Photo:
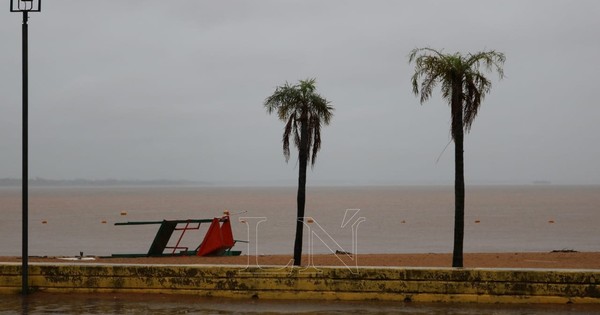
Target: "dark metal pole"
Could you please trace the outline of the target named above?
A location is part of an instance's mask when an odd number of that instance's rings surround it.
[[[22,207],[22,294],[26,296],[29,292],[28,283],[28,23],[28,12],[23,10],[22,41],[22,122]]]

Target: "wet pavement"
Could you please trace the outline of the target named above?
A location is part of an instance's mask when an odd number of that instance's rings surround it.
[[[388,302],[373,301],[369,302],[294,301],[238,300],[199,297],[186,295],[142,294],[63,294],[35,293],[26,297],[15,295],[0,295],[0,314],[160,314],[299,314],[346,314],[351,313],[380,315],[387,314],[465,315],[485,314],[498,315],[512,315],[547,314],[551,315],[568,314],[600,314],[600,305],[514,305],[480,304],[443,304]]]

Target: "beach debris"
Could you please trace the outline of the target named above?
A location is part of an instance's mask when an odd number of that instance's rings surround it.
[[[71,257],[56,257],[56,259],[72,261],[81,261],[79,260],[85,261],[96,260],[96,258],[91,256],[84,256],[84,255],[83,251],[79,251],[79,256]]]
[[[91,257],[85,256],[87,257],[57,257],[56,259],[72,261],[87,261],[96,260],[96,258],[95,257]]]
[[[571,249],[563,249],[559,250],[552,250],[551,253],[577,253],[578,251]]]

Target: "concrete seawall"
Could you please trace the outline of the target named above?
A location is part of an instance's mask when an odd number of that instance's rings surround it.
[[[36,263],[29,266],[30,288],[34,291],[57,292],[122,292],[188,294],[204,296],[239,298],[282,299],[379,300],[431,302],[531,303],[600,303],[600,270],[542,270],[421,268],[407,268],[361,267],[357,269],[338,267],[323,267],[308,269],[295,268],[191,265],[131,265],[83,264],[54,264]],[[0,293],[15,294],[21,291],[21,264],[2,263],[0,267]]]

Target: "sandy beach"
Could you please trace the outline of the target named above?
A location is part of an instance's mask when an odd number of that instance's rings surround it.
[[[548,253],[466,253],[464,257],[464,265],[468,268],[530,268],[565,269],[600,269],[600,252],[550,252]],[[59,257],[30,257],[30,262],[72,263],[131,264],[199,264],[248,265],[252,266],[261,265],[279,265],[284,266],[290,262],[292,256],[286,255],[243,256],[211,257],[183,256],[175,257],[109,258],[96,257],[92,260],[66,260]],[[451,267],[451,254],[361,254],[352,256],[328,254],[330,255],[313,255],[312,260],[312,266],[343,266],[344,262],[347,266],[385,266],[408,267]],[[21,257],[0,257],[0,262],[21,262]],[[309,265],[309,257],[303,257],[303,265]]]

